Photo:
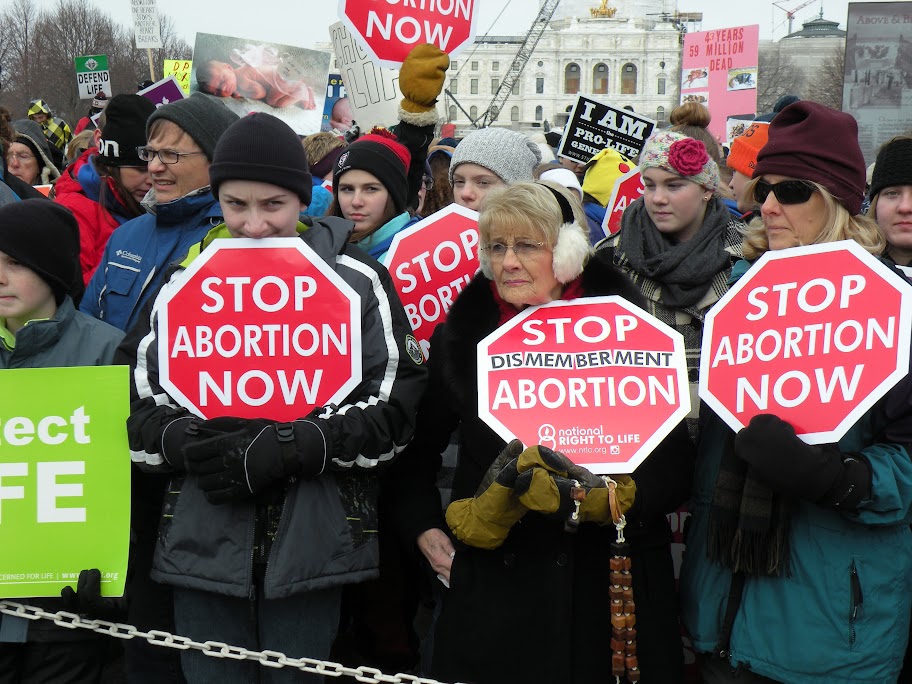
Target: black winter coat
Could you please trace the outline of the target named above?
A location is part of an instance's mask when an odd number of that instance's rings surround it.
[[[454,542],[457,549],[451,572],[451,581],[436,628],[431,676],[442,680],[479,684],[586,684],[610,679],[610,617],[608,609],[609,548],[616,535],[614,528],[585,522],[574,535],[563,530],[563,523],[529,512],[512,530],[503,546],[490,552]],[[460,452],[453,485],[453,500],[473,496],[486,470],[506,444],[477,416],[476,344],[499,325],[500,312],[488,279],[479,274],[455,301],[446,320],[433,334],[429,364],[430,382],[418,413],[416,437],[389,472],[394,525],[413,544],[420,533],[435,527],[448,531],[441,512],[436,475],[452,429],[460,427]],[[663,441],[633,475],[637,485],[636,503],[628,515],[627,540],[631,541],[639,655],[643,684],[669,684],[682,681],[683,657],[670,546],[671,532],[666,516],[685,501],[689,493],[695,459],[683,422]],[[597,253],[586,266],[581,280],[586,296],[618,294],[642,307],[642,295],[629,279],[612,265],[607,253]]]

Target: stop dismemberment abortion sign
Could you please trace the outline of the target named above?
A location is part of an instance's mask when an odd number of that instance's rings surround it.
[[[81,569],[99,568],[102,577],[101,592],[106,596],[122,596],[125,581],[129,546],[130,510],[130,457],[125,424],[129,411],[129,378],[126,366],[0,370],[4,389],[0,396],[0,549],[0,596],[7,598],[59,596],[63,586],[75,586]]]
[[[767,252],[710,311],[705,322],[701,354],[700,397],[734,430],[742,429],[756,414],[771,413],[792,424],[804,441],[813,444],[836,442],[862,415],[909,371],[910,336],[912,332],[912,289],[907,282],[852,240]]]
[[[687,415],[690,405],[683,337],[676,331],[618,296],[555,301],[541,307],[530,307],[487,336],[478,344],[478,415],[504,440],[517,438],[527,445],[540,444],[565,453],[570,459],[598,474],[623,474],[633,472],[663,438]]]
[[[290,421],[307,415],[313,408],[342,401],[361,381],[361,324],[359,295],[299,238],[215,239],[178,279],[172,280],[162,291],[158,334],[160,383],[182,406],[205,418],[232,416]]]

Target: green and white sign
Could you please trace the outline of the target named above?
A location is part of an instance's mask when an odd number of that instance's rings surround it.
[[[0,550],[0,598],[58,596],[65,585],[75,586],[80,570],[98,568],[102,576],[102,596],[122,596],[128,560],[130,513],[130,458],[125,424],[129,411],[129,368],[124,366],[0,370]]]
[[[92,99],[100,92],[104,92],[109,99],[113,94],[111,87],[110,74],[108,67],[108,59],[106,55],[92,55],[90,56],[82,56],[74,58],[78,90],[80,99]]]

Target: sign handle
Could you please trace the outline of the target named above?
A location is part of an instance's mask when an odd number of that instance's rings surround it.
[[[152,81],[156,81],[151,48],[147,48],[147,53],[148,61],[150,72],[150,78]]]

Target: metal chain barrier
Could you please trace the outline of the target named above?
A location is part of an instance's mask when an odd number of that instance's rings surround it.
[[[360,682],[372,684],[445,684],[436,680],[405,674],[387,675],[375,668],[364,666],[353,668],[334,662],[308,658],[290,658],[280,652],[268,650],[256,651],[215,641],[198,642],[186,637],[159,630],[142,631],[132,625],[96,619],[87,619],[66,611],[49,612],[36,607],[6,600],[0,602],[0,613],[30,620],[47,619],[66,629],[84,629],[119,639],[144,639],[151,645],[181,650],[196,649],[210,657],[227,659],[256,661],[263,666],[273,668],[291,667],[304,672],[332,677],[349,676]]]

